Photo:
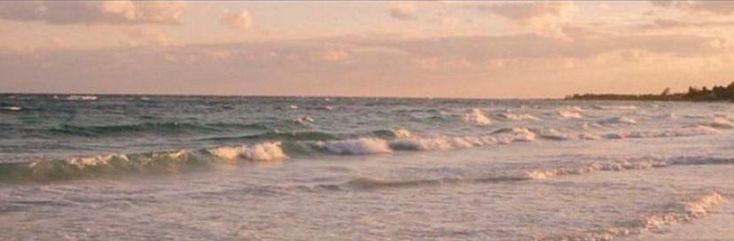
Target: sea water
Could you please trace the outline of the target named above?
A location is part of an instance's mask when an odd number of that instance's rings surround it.
[[[0,95],[0,240],[734,240],[734,204],[728,201],[734,194],[734,106],[730,103],[434,99],[314,97],[255,97],[24,95]]]

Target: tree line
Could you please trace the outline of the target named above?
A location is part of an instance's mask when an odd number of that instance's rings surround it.
[[[671,93],[670,88],[667,88],[659,94],[643,94],[639,95],[621,94],[593,94],[589,93],[585,94],[576,94],[566,97],[566,99],[579,100],[649,100],[672,101],[734,101],[734,82],[733,82],[726,86],[719,86],[715,85],[711,88],[703,87],[701,88],[690,86],[688,92],[680,93]]]

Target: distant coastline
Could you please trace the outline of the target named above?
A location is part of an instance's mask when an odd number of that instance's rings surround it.
[[[599,94],[588,93],[582,94],[575,94],[565,97],[566,100],[615,100],[658,101],[727,101],[734,102],[734,81],[727,86],[714,86],[711,88],[704,87],[700,88],[696,87],[689,87],[688,91],[683,93],[670,93],[670,89],[668,87],[659,94],[641,94],[637,95],[633,94],[609,94],[605,93]]]

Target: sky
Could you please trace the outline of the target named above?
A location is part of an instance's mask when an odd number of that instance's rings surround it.
[[[734,80],[734,2],[720,1],[520,1],[418,1],[414,2],[364,1],[159,1],[89,1],[1,1],[0,6],[0,92],[249,95],[453,97],[474,98],[556,98],[575,93],[658,93],[668,86],[674,91],[684,91],[690,86],[725,85]]]

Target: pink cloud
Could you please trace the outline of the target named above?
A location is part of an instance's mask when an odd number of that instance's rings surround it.
[[[0,18],[9,20],[20,21],[37,21],[49,24],[163,24],[179,24],[183,9],[183,4],[179,2],[161,1],[51,1],[15,1],[13,2],[0,2]]]
[[[220,22],[231,29],[236,30],[246,30],[251,28],[253,24],[252,18],[249,12],[243,9],[244,10],[232,11],[225,11],[220,17]]]

